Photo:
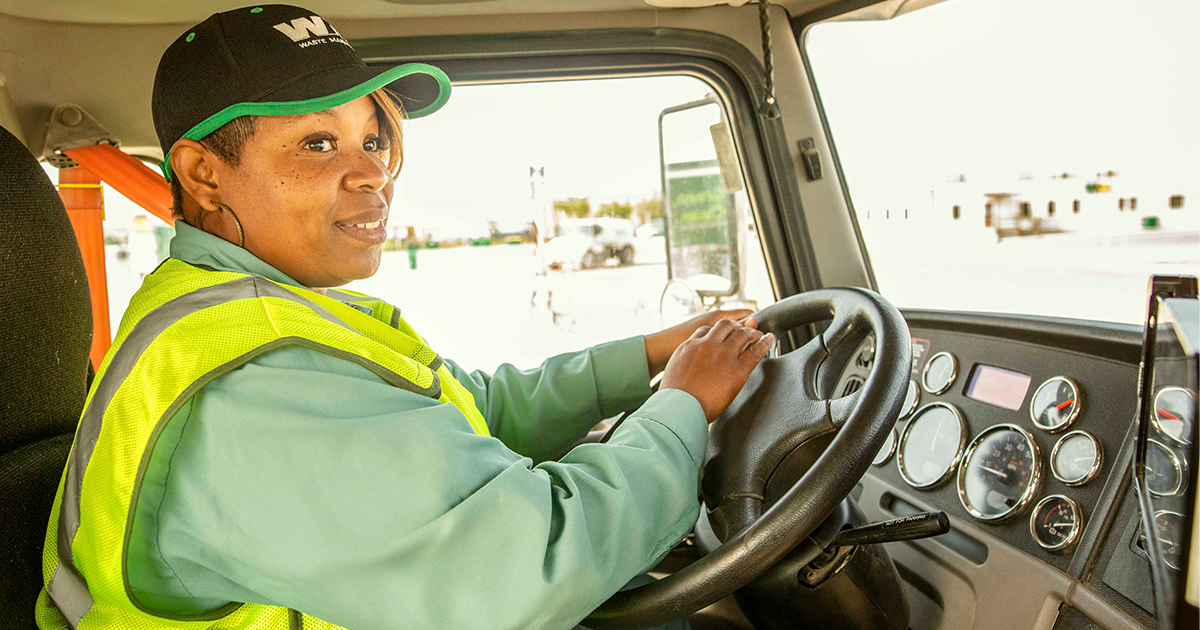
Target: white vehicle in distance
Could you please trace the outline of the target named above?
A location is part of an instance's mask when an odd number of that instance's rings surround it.
[[[634,225],[631,220],[614,218],[563,219],[559,225],[556,236],[545,244],[546,262],[551,269],[557,270],[574,268],[587,269],[605,265],[610,258],[616,258],[621,266],[633,264],[636,253],[634,242]]]

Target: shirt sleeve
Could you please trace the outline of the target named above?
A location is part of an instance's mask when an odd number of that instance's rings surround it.
[[[523,370],[504,363],[491,375],[481,371],[468,372],[449,359],[446,364],[457,379],[471,392],[493,435],[514,451],[539,462],[561,453],[597,423],[641,404],[651,395],[644,337],[636,337],[598,345],[582,351],[557,355],[546,360],[538,368]]]
[[[707,440],[707,425],[699,402],[681,390],[660,390],[619,428],[608,443],[580,445],[558,461],[535,465],[494,438],[477,436],[454,406],[389,386],[361,366],[301,347],[276,350],[208,384],[168,426],[152,454],[136,509],[129,564],[130,583],[140,599],[184,609],[238,601],[289,607],[347,628],[570,628],[635,575],[652,566],[690,530],[698,515],[698,471]]]

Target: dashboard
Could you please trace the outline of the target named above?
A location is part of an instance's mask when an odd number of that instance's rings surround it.
[[[933,539],[886,544],[909,593],[913,628],[1043,628],[1154,627],[1148,564],[1137,522],[1136,500],[1129,486],[1137,403],[1140,326],[905,310],[912,337],[913,363],[907,397],[894,430],[855,492],[856,502],[873,521],[932,510],[947,512],[953,531]],[[1189,491],[1188,451],[1195,393],[1176,386],[1155,391],[1157,439],[1151,450],[1152,490],[1165,498]],[[856,392],[874,366],[873,339],[868,336],[854,349],[832,387],[836,397]],[[1184,535],[1175,516],[1163,514],[1162,538]]]

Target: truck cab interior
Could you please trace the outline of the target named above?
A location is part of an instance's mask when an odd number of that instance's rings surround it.
[[[635,257],[555,270],[509,305],[546,301],[548,334],[521,327],[510,343],[542,354],[641,332],[708,308],[750,307],[782,341],[711,431],[702,477],[703,509],[695,530],[653,570],[653,584],[617,593],[582,623],[593,628],[647,628],[686,616],[694,629],[772,628],[1119,630],[1196,627],[1200,563],[1194,506],[1198,487],[1196,276],[1200,274],[1200,8],[1186,0],[1158,4],[973,0],[310,0],[301,4],[331,21],[369,65],[430,62],[449,74],[464,113],[435,128],[412,120],[412,178],[456,172],[466,187],[503,187],[479,166],[538,142],[550,165],[584,155],[608,164],[627,160],[597,143],[636,111],[650,166],[636,175],[619,171],[591,185],[616,190],[598,212],[546,183],[556,172],[513,159],[523,197],[545,202],[530,225],[537,245],[553,235],[551,211],[659,221],[665,229],[639,230]],[[133,0],[0,1],[0,454],[0,620],[6,628],[33,628],[47,518],[94,372],[131,290],[104,278],[106,256],[134,257],[136,224],[165,217],[164,183],[151,168],[163,158],[149,110],[155,70],[163,50],[192,24],[245,3]],[[520,250],[519,231],[496,224],[491,247],[422,252],[421,272],[437,270],[437,257]],[[582,301],[612,276],[614,295],[636,298],[628,314]],[[148,215],[107,242],[117,197]],[[470,327],[446,315],[420,327],[434,344]],[[639,177],[649,181],[661,210],[620,191]],[[459,201],[425,200],[416,182],[396,195],[453,213]],[[503,287],[482,287],[461,299],[488,299],[505,310]],[[452,243],[450,224],[428,225],[422,242]],[[453,124],[469,131],[435,146]],[[504,141],[484,134],[512,126]],[[464,352],[493,338],[460,342]],[[388,291],[379,279],[361,290]]]

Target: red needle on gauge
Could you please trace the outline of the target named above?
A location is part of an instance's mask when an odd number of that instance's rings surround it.
[[[1168,419],[1179,422],[1180,418],[1169,412],[1163,409],[1155,407],[1156,412],[1160,415],[1164,416]]]
[[[1059,411],[1063,410],[1065,407],[1069,406],[1075,402],[1074,397],[1056,406]]]

